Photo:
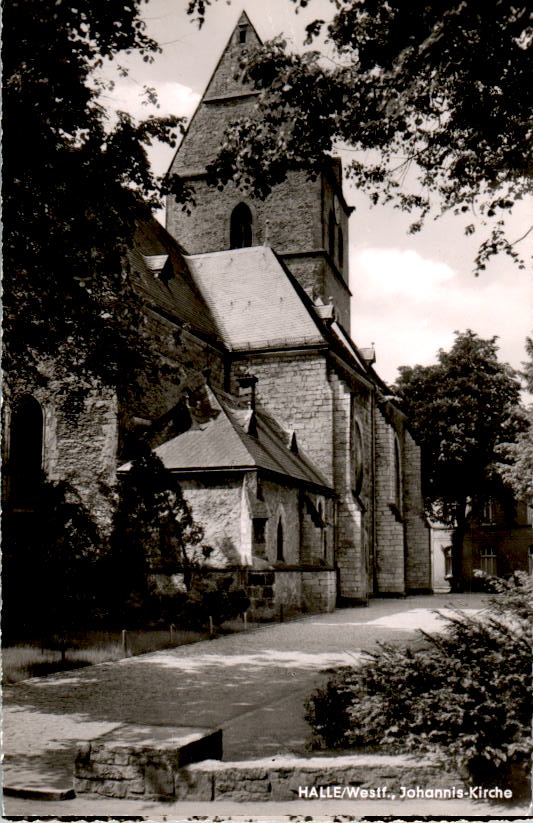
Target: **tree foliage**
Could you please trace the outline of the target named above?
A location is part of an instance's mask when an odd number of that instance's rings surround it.
[[[132,462],[120,485],[118,499],[114,517],[108,565],[108,576],[111,587],[111,596],[119,605],[123,615],[129,616],[146,605],[150,596],[149,574],[156,572],[173,572],[183,568],[186,585],[190,582],[191,564],[186,547],[198,544],[202,537],[202,529],[196,524],[178,483],[156,455],[145,445]]]
[[[482,501],[501,485],[498,469],[498,444],[514,441],[524,426],[523,415],[519,409],[520,382],[511,367],[498,361],[496,338],[484,339],[469,330],[463,333],[456,333],[456,339],[449,352],[440,349],[436,365],[399,368],[400,376],[394,388],[409,419],[412,431],[421,446],[422,454],[424,492],[428,511],[442,521],[458,527],[465,523],[467,502]]]
[[[289,167],[319,172],[333,151],[344,148],[355,152],[346,172],[375,202],[390,203],[413,214],[412,231],[418,231],[427,215],[450,213],[466,216],[465,233],[472,234],[479,222],[488,228],[474,263],[478,273],[492,255],[503,251],[523,266],[513,238],[506,233],[505,220],[515,204],[532,192],[533,155],[531,135],[533,30],[530,10],[525,3],[514,4],[506,0],[443,1],[430,3],[371,0],[335,0],[336,15],[328,25],[319,19],[307,26],[308,42],[324,32],[331,57],[326,60],[320,50],[297,54],[288,53],[282,36],[243,58],[243,67],[261,93],[252,116],[233,123],[211,172],[217,183],[231,181],[261,197],[285,177]],[[201,0],[190,0],[189,11],[203,17],[207,4]],[[310,0],[292,0],[299,6],[311,5]],[[414,184],[404,186],[406,177]]]
[[[125,112],[119,112],[113,125],[108,119],[100,96],[106,85],[95,74],[105,60],[114,60],[119,53],[134,51],[150,62],[159,46],[146,35],[140,13],[144,0],[115,4],[102,0],[81,0],[75,4],[45,0],[9,0],[4,4],[3,36],[4,98],[3,102],[4,248],[4,366],[6,374],[33,381],[46,378],[43,362],[52,357],[56,374],[65,377],[76,375],[74,387],[82,388],[96,382],[112,385],[135,368],[148,368],[154,357],[144,336],[139,303],[132,291],[125,267],[125,251],[131,244],[136,217],[157,199],[159,184],[150,171],[145,148],[155,139],[176,141],[178,121],[152,118],[138,125]]]
[[[445,619],[445,631],[438,635],[423,634],[425,642],[422,646],[404,649],[385,644],[360,667],[343,670],[312,696],[308,704],[308,719],[312,725],[315,746],[333,748],[385,747],[416,752],[431,752],[440,756],[444,768],[452,767],[474,785],[513,787],[516,800],[529,792],[531,741],[530,731],[532,704],[531,671],[531,619],[533,615],[533,583],[529,576],[518,572],[511,581],[492,580],[496,592],[481,615],[469,616],[460,612]]]
[[[86,628],[95,622],[101,610],[101,564],[105,551],[105,542],[94,519],[76,491],[68,482],[43,481],[40,486],[34,511],[3,514],[3,579],[9,581],[3,596],[3,629],[17,638],[18,633],[32,637],[42,633],[65,635],[71,629]]]
[[[518,499],[529,500],[533,494],[533,408],[531,404],[525,413],[526,427],[518,436],[515,442],[504,442],[498,448],[498,453],[502,461],[501,472],[503,478],[513,489]],[[526,338],[526,349],[528,357],[523,374],[528,392],[533,393],[533,342],[532,338]]]

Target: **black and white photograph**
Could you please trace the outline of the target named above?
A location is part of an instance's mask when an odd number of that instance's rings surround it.
[[[82,0],[5,0],[3,5],[2,204],[2,782],[4,819],[291,821],[527,819],[531,812],[533,543],[533,16],[530,4],[505,0]]]

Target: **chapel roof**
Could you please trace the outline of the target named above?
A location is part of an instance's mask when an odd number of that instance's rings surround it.
[[[239,470],[262,469],[316,487],[331,488],[325,479],[303,451],[291,449],[294,439],[290,433],[281,431],[279,424],[264,410],[244,408],[238,399],[218,390],[206,387],[207,396],[211,411],[210,416],[203,415],[201,421],[196,421],[193,414],[190,428],[153,449],[168,470],[177,472]]]

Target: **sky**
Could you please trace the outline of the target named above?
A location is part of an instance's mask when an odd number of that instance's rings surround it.
[[[500,358],[519,370],[525,358],[525,337],[533,334],[533,289],[531,263],[533,252],[533,232],[516,248],[530,260],[527,270],[521,271],[506,257],[499,255],[477,279],[471,271],[480,235],[464,236],[465,220],[449,215],[437,221],[430,220],[420,234],[408,235],[411,217],[389,207],[370,207],[366,196],[346,182],[343,189],[348,203],[356,207],[349,224],[350,287],[353,294],[351,335],[360,347],[375,345],[377,358],[376,369],[385,381],[393,383],[400,365],[430,364],[435,361],[438,349],[452,346],[455,332],[471,329],[483,337],[499,336]],[[186,14],[187,0],[148,0],[143,12],[148,34],[158,41],[163,51],[148,65],[136,57],[117,60],[130,71],[126,79],[115,74],[117,85],[106,101],[110,109],[120,108],[140,117],[152,114],[175,114],[191,117],[241,12],[245,10],[263,41],[283,32],[291,48],[301,51],[306,24],[317,17],[328,20],[335,12],[331,0],[311,0],[308,8],[296,14],[294,3],[284,0],[211,0],[202,29]],[[533,201],[515,210],[509,223],[513,237],[520,238],[533,222]],[[174,150],[159,145],[150,152],[155,171],[163,173],[168,168]],[[159,99],[159,112],[141,102],[141,93],[144,85],[156,88]],[[321,44],[327,58],[328,44]],[[114,71],[106,67],[108,77]]]

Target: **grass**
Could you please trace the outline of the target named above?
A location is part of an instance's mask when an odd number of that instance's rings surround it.
[[[15,683],[25,679],[120,659],[162,649],[174,647],[206,639],[207,635],[201,632],[174,629],[171,642],[169,630],[159,630],[133,631],[127,633],[126,656],[122,645],[122,631],[102,632],[92,631],[69,635],[64,661],[63,661],[59,642],[49,642],[50,648],[41,648],[41,641],[29,642],[2,648],[2,683],[6,685]]]
[[[122,631],[98,631],[72,632],[68,634],[64,658],[62,658],[60,637],[48,638],[44,648],[42,640],[34,639],[3,647],[2,652],[2,685],[13,684],[29,678],[43,676],[54,673],[121,659],[163,649],[176,647],[208,639],[209,633],[204,631],[173,628],[171,637],[169,629],[132,630],[127,632],[126,645],[126,654],[122,646]],[[214,637],[244,631],[244,622],[240,617],[225,622],[222,626],[216,627]],[[247,623],[250,629],[259,624],[251,621]]]

